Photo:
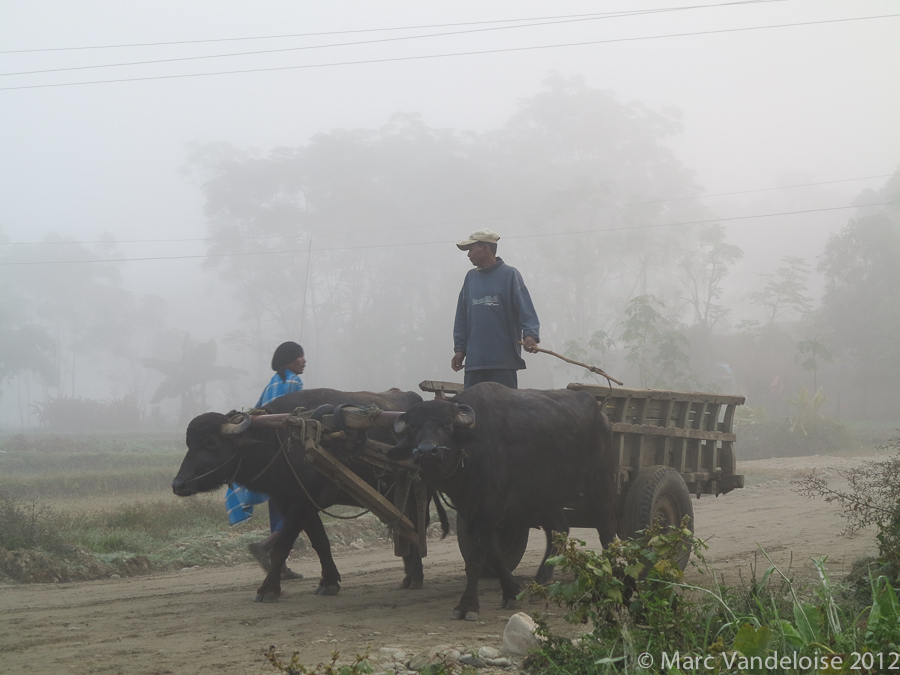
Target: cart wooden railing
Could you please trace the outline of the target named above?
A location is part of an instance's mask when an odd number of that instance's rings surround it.
[[[672,467],[679,473],[692,494],[723,494],[744,486],[743,476],[736,474],[733,425],[735,409],[745,401],[743,396],[704,393],[610,387],[573,383],[568,385],[568,389],[588,392],[596,398],[611,421],[617,456],[619,493],[624,492],[642,469],[662,465]]]

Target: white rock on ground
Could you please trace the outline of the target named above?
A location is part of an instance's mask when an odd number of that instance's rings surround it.
[[[501,657],[501,652],[493,647],[484,646],[478,649],[478,656],[479,656],[485,659],[495,659]]]
[[[539,647],[542,640],[535,634],[536,626],[535,622],[527,613],[519,612],[510,617],[503,635],[503,645],[502,649],[504,653],[516,656],[525,656],[531,651]]]

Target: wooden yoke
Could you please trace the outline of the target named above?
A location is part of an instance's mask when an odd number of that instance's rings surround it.
[[[340,417],[343,421],[343,427],[358,430],[363,430],[373,428],[381,428],[388,429],[392,428],[394,421],[403,413],[395,411],[381,411],[374,408],[370,410],[348,406],[342,408]],[[297,421],[310,420],[315,411],[303,411],[294,413],[266,414],[254,415],[251,424],[255,426],[275,427],[290,426]],[[321,417],[320,421],[322,425],[330,429],[341,428],[341,423],[338,417],[333,414],[326,414]]]
[[[333,429],[342,426],[333,414],[324,415],[321,420],[310,419],[312,411],[295,414],[258,415],[253,418],[252,424],[269,427],[289,428],[295,449],[302,449],[304,458],[339,488],[349,494],[391,528],[394,539],[396,555],[407,555],[411,545],[417,546],[423,558],[427,552],[425,525],[427,513],[427,500],[423,481],[410,478],[414,465],[410,462],[391,461],[384,455],[388,445],[367,440],[365,450],[354,458],[391,474],[396,479],[394,505],[322,446],[322,440],[343,434]],[[376,427],[389,428],[401,413],[346,407],[341,410],[344,428],[359,430]],[[416,499],[416,525],[402,513],[408,495]]]

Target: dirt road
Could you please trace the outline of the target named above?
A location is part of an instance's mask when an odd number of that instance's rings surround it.
[[[451,621],[447,618],[464,586],[461,558],[453,538],[429,543],[424,591],[400,591],[401,565],[387,548],[335,549],[344,580],[341,592],[337,597],[312,596],[318,577],[318,562],[311,556],[292,558],[291,567],[305,575],[304,580],[285,583],[285,594],[276,605],[252,602],[262,573],[251,563],[224,568],[192,569],[150,576],[77,583],[0,586],[0,672],[13,674],[112,673],[170,675],[213,673],[268,674],[277,672],[262,655],[273,644],[287,661],[296,649],[307,667],[328,659],[335,648],[347,659],[369,647],[377,657],[381,648],[400,648],[410,656],[423,649],[450,642],[465,647],[500,646],[502,633],[511,611],[498,609],[500,594],[496,581],[483,582],[480,622]],[[808,457],[741,462],[738,469],[748,477],[748,487],[718,498],[706,497],[694,502],[698,536],[709,540],[708,560],[731,586],[750,576],[754,558],[761,574],[768,566],[757,545],[762,546],[779,566],[794,577],[811,579],[815,572],[809,558],[828,554],[831,577],[840,578],[856,558],[876,551],[872,531],[850,539],[839,535],[843,525],[835,506],[797,496],[789,480],[807,470],[852,466],[860,459]],[[527,554],[517,572],[524,578],[533,573],[540,558],[544,536],[533,531]],[[573,534],[596,545],[596,533],[576,529]]]

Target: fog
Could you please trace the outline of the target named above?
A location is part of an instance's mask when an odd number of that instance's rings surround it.
[[[900,221],[896,172],[900,162],[900,4],[886,0],[779,0],[690,4],[661,0],[490,3],[238,2],[75,3],[7,0],[0,11],[0,430],[34,429],[52,399],[71,398],[109,406],[126,398],[145,424],[181,425],[189,412],[251,407],[270,376],[269,359],[276,345],[290,338],[307,348],[306,387],[415,389],[422,379],[460,380],[449,368],[456,297],[470,263],[453,244],[483,226],[500,232],[499,256],[522,272],[542,321],[542,347],[597,364],[630,386],[685,387],[745,393],[749,404],[784,413],[783,400],[803,387],[824,389],[830,415],[862,419],[892,414],[871,401],[890,391],[900,359],[883,340],[836,333],[835,267],[820,269],[829,240],[855,219],[888,218],[896,241]],[[636,297],[648,297],[660,319],[650,332],[683,336],[684,365],[637,349],[621,336]],[[584,370],[543,355],[529,355],[521,386],[557,387],[588,378]],[[190,390],[191,406],[177,396],[150,402],[173,371],[200,362],[223,369]],[[690,292],[692,274],[720,318],[698,318]],[[799,343],[827,343],[829,356],[804,369]],[[720,246],[735,246],[742,254],[709,262]],[[867,308],[879,316],[900,316],[891,305]]]

